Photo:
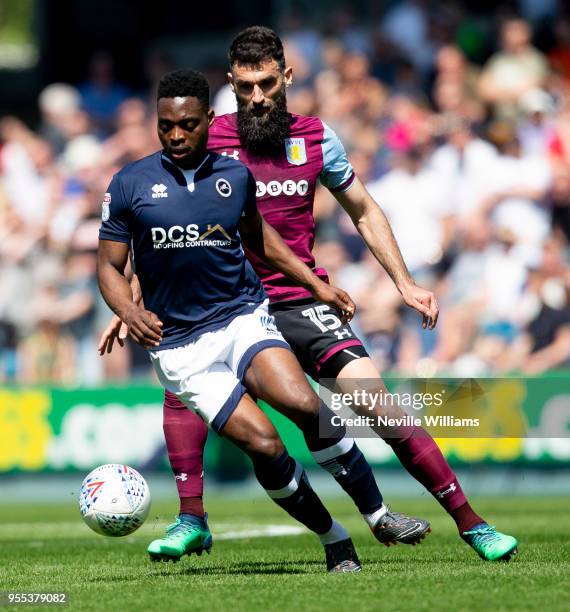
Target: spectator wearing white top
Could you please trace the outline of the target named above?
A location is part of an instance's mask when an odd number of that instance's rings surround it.
[[[531,31],[527,22],[521,19],[516,18],[506,20],[501,29],[501,40],[502,50],[496,53],[489,59],[484,68],[479,85],[479,92],[483,100],[491,105],[496,116],[503,118],[515,118],[519,111],[517,105],[519,98],[526,92],[543,85],[549,72],[547,60],[544,55],[531,44]]]

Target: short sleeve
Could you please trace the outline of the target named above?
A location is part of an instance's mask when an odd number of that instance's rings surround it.
[[[341,192],[346,191],[351,187],[354,181],[355,177],[354,171],[347,157],[344,147],[335,132],[327,125],[323,122],[324,129],[322,146],[323,160],[323,168],[319,177],[321,183],[331,191]]]
[[[256,193],[256,182],[251,172],[247,169],[247,179],[246,194],[246,198],[242,212],[242,217],[249,217],[257,212]]]
[[[120,181],[119,175],[115,175],[112,180],[104,196],[102,204],[102,223],[99,232],[99,239],[130,243],[132,234],[130,225],[131,213],[131,205],[126,199]]]

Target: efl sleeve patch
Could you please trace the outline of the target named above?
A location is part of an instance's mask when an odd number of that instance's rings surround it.
[[[102,221],[99,233],[99,239],[111,240],[121,242],[130,242],[131,238],[130,213],[131,208],[125,197],[121,188],[119,175],[115,175],[112,180],[103,198],[102,207]]]

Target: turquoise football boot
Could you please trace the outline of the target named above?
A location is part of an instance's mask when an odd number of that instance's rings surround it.
[[[207,514],[202,518],[187,514],[183,514],[176,518],[176,522],[167,527],[165,537],[152,541],[148,547],[147,551],[152,561],[171,561],[176,562],[180,560],[182,556],[194,553],[200,556],[204,550],[209,554],[213,543],[212,536],[207,523]]]
[[[461,536],[467,544],[473,548],[482,559],[493,561],[508,561],[513,555],[517,553],[518,542],[514,537],[496,531],[495,527],[485,523],[480,523],[469,530],[462,533]]]

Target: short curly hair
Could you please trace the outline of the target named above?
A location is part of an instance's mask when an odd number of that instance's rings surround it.
[[[228,55],[229,63],[231,68],[235,64],[257,66],[268,60],[275,60],[282,71],[285,67],[285,60],[283,46],[282,42],[278,35],[271,29],[263,26],[251,26],[242,31],[236,36],[231,44]]]
[[[198,99],[206,111],[209,107],[210,95],[210,88],[207,78],[201,72],[189,69],[181,69],[165,74],[159,81],[157,93],[157,101],[163,98],[186,97],[194,97]]]

